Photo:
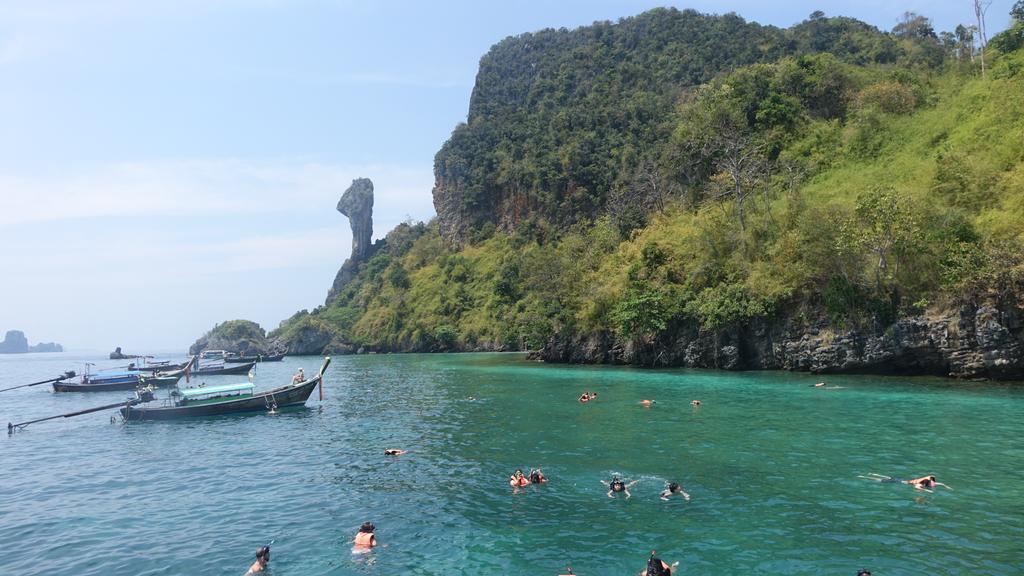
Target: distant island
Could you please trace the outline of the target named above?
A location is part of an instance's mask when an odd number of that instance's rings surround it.
[[[11,330],[6,332],[4,340],[0,342],[0,354],[13,354],[35,352],[63,352],[63,348],[60,344],[52,342],[44,343],[40,343],[30,346],[24,332],[17,330]]]

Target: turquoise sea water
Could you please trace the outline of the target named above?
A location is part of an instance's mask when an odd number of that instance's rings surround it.
[[[819,377],[792,373],[640,370],[623,368],[549,366],[526,361],[517,354],[338,356],[328,373],[323,404],[313,394],[308,409],[274,416],[256,415],[161,423],[111,424],[111,412],[36,424],[0,442],[0,575],[155,575],[242,574],[259,546],[274,538],[270,575],[369,574],[559,574],[569,564],[579,576],[636,574],[653,548],[668,562],[681,561],[682,574],[849,574],[864,566],[877,574],[1024,574],[1024,443],[1024,386],[915,378],[827,377],[831,390],[809,388]],[[40,386],[0,394],[0,420],[15,422],[121,400],[127,393],[54,394]],[[37,355],[0,357],[0,388],[78,369],[85,356]],[[857,479],[869,471],[906,478],[932,473],[955,489],[927,495],[909,487]],[[255,383],[266,388],[286,382],[299,365],[313,373],[320,359],[305,357],[262,366]],[[513,495],[506,479],[512,470],[540,466],[551,484]],[[374,521],[382,547],[369,554],[351,554],[351,538],[364,520]],[[631,499],[608,499],[601,481],[616,473],[638,481]],[[668,479],[681,482],[693,500],[662,502],[656,497]],[[582,406],[575,400],[584,389],[598,391],[599,400]],[[383,456],[385,446],[411,450],[397,459]],[[231,383],[244,377],[217,377],[207,383]],[[637,404],[644,397],[658,401],[650,410]]]

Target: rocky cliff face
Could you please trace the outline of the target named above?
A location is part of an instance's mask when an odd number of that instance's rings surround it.
[[[352,248],[350,256],[343,264],[336,277],[328,294],[327,301],[331,300],[346,285],[355,277],[361,263],[366,261],[372,254],[372,231],[373,185],[368,178],[357,178],[341,197],[337,205],[337,210],[348,218],[352,232]]]
[[[535,356],[546,361],[578,363],[622,363],[652,366],[672,366],[729,369],[779,369],[820,373],[924,374],[972,379],[987,378],[1003,380],[1024,379],[1024,321],[1021,310],[1013,305],[1000,306],[983,305],[964,307],[950,314],[904,318],[882,330],[834,330],[823,321],[808,324],[784,317],[718,333],[703,332],[693,327],[678,327],[672,334],[649,344],[633,342],[618,343],[612,334],[602,333],[569,338],[554,337]]]

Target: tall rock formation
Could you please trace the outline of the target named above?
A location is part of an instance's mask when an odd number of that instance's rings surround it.
[[[16,330],[11,330],[6,332],[5,337],[0,343],[0,354],[6,354],[36,352],[64,352],[61,345],[53,342],[43,343],[39,343],[30,347],[27,339],[22,331]]]
[[[356,178],[342,196],[337,205],[337,210],[349,219],[352,232],[352,249],[350,257],[345,261],[337,275],[327,298],[328,303],[347,284],[353,279],[361,263],[367,261],[372,254],[372,228],[373,186],[371,180],[364,178]]]
[[[24,333],[18,330],[11,330],[6,332],[4,340],[0,342],[0,353],[25,353],[29,351],[29,347],[27,339]]]

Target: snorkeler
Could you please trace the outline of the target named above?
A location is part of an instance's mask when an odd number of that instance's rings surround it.
[[[243,576],[249,576],[263,571],[267,566],[270,560],[270,545],[259,548],[256,552],[256,560]]]
[[[640,572],[638,576],[670,576],[678,565],[680,563],[675,561],[671,566],[660,559],[656,557],[656,551],[652,550],[646,569]]]
[[[857,477],[876,481],[882,483],[900,483],[914,486],[915,489],[926,491],[931,493],[933,488],[937,486],[942,486],[952,491],[950,486],[936,481],[936,477],[932,475],[925,476],[918,478],[906,480],[897,479],[892,477],[874,473],[870,473],[867,475],[861,475]]]
[[[601,480],[601,483],[609,487],[608,493],[607,494],[609,498],[614,498],[614,493],[619,492],[625,493],[627,499],[631,497],[631,494],[628,489],[636,484],[640,480],[636,480],[626,483],[617,476],[613,476],[612,481],[607,481]]]
[[[647,399],[645,399],[640,401],[640,404],[645,407],[649,407],[648,408],[652,405],[656,403],[656,401]]]
[[[364,522],[361,526],[354,539],[354,549],[369,549],[374,547],[378,544],[374,533],[375,527],[373,523],[369,522]]]
[[[521,469],[517,469],[514,474],[510,476],[509,484],[515,488],[523,487],[530,484],[530,479],[526,477],[523,473]]]
[[[589,393],[585,392],[579,397],[579,402],[581,403],[585,403],[589,401],[590,397]]]
[[[700,407],[701,405],[701,401],[697,399],[691,401],[691,405],[694,407]]]
[[[543,474],[540,469],[531,469],[529,476],[529,480],[531,484],[542,484],[547,483],[547,478]]]
[[[402,455],[407,453],[408,451],[400,449],[385,449],[384,452],[385,455],[394,456]]]
[[[690,501],[690,495],[683,490],[680,484],[671,481],[660,495],[661,500],[668,500],[673,495],[678,494],[682,496],[686,501]]]

